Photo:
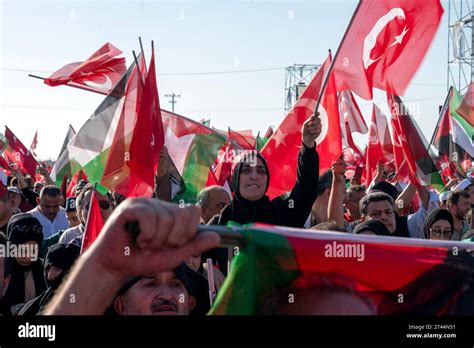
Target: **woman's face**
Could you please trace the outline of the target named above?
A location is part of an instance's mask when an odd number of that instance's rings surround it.
[[[263,197],[265,193],[268,179],[266,168],[262,160],[259,157],[257,160],[257,164],[253,166],[249,163],[246,162],[242,164],[240,171],[239,184],[239,191],[241,196],[245,199],[252,201],[256,201]]]
[[[450,223],[446,220],[438,220],[432,224],[429,231],[430,233],[430,239],[439,240],[450,240],[453,232]]]

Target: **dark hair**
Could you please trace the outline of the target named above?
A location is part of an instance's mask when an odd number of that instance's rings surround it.
[[[392,197],[389,195],[385,193],[381,192],[374,192],[364,196],[360,201],[359,203],[359,207],[361,215],[367,215],[367,213],[368,205],[372,202],[387,201],[392,205],[390,206],[395,207],[395,203]]]
[[[40,199],[44,197],[44,196],[55,197],[61,196],[61,192],[59,188],[53,185],[47,185],[42,188],[40,192]]]
[[[446,203],[447,207],[450,204],[456,205],[459,202],[460,198],[464,198],[469,199],[470,196],[468,192],[464,190],[458,190],[451,192],[448,196]]]
[[[341,232],[348,232],[348,231],[345,227],[338,224],[334,221],[333,220],[329,220],[318,224],[312,227],[311,228],[311,229],[316,230],[330,231]]]
[[[8,277],[11,271],[12,259],[7,257],[3,257],[4,261],[4,278]],[[7,238],[4,233],[0,232],[0,245],[3,245],[6,249]]]
[[[76,208],[78,209],[82,209],[83,205],[84,198],[86,194],[89,191],[91,191],[95,188],[89,183],[88,183],[84,186],[83,186],[76,200]]]
[[[366,187],[365,189],[365,185],[350,185],[348,189],[347,188],[347,192],[349,195],[353,193],[364,192],[365,194]]]
[[[317,196],[319,197],[324,193],[326,189],[330,189],[332,185],[333,176],[332,175],[332,170],[330,169],[323,174],[319,177],[318,185],[317,190]]]
[[[18,187],[19,183],[17,178],[15,177],[14,177],[10,180],[10,184],[8,185],[13,186],[14,186]]]

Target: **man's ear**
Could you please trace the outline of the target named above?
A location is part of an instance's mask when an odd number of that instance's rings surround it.
[[[188,298],[189,309],[190,311],[195,308],[196,304],[196,300],[194,296],[189,295]]]
[[[121,315],[123,314],[124,308],[123,300],[122,296],[118,296],[114,301],[113,305],[115,310]]]
[[[40,196],[36,197],[36,201],[37,205],[40,205],[40,197],[38,197]]]

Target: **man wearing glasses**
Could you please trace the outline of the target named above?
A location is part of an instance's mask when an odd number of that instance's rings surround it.
[[[81,223],[78,226],[67,229],[62,235],[58,242],[65,244],[72,242],[80,246],[82,242],[82,236],[84,232],[87,220],[93,188],[92,184],[88,184],[83,187],[77,198],[76,203],[77,215]],[[109,194],[103,195],[96,191],[96,194],[104,223],[110,216],[113,210],[112,200]]]

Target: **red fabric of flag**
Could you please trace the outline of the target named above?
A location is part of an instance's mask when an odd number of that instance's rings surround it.
[[[92,193],[90,203],[86,225],[82,243],[81,254],[85,252],[93,243],[97,239],[104,225],[100,207],[98,202],[97,195],[95,189]]]
[[[11,150],[5,150],[5,153],[9,161],[18,165],[22,171],[29,174],[33,178],[35,177],[36,171],[38,164],[36,160],[23,144],[13,133],[8,127],[5,127],[5,137],[7,138],[9,146]]]
[[[123,52],[110,43],[106,43],[83,62],[77,62],[68,64],[54,73],[48,78],[44,80],[44,83],[50,86],[56,86],[66,84],[71,86],[88,90],[99,93],[106,94],[110,93],[126,71],[125,58],[115,58]]]
[[[438,28],[443,11],[439,0],[414,0],[410,1],[402,0],[361,0],[359,7],[348,30],[345,38],[340,47],[339,53],[334,66],[336,83],[338,91],[349,89],[364,99],[372,99],[372,88],[376,87],[398,95],[402,95],[421,63]]]
[[[317,100],[321,92],[322,84],[330,65],[331,57],[329,56],[313,78],[300,97],[273,134],[261,151],[262,155],[267,159],[270,175],[270,182],[267,194],[271,199],[290,191],[295,184],[298,153],[302,145],[302,137],[301,132],[304,122],[313,115],[316,107]],[[319,110],[322,127],[322,132],[316,141],[320,164],[319,173],[325,172],[342,153],[341,132],[337,96],[332,76],[328,82],[326,90],[323,96]]]

